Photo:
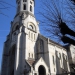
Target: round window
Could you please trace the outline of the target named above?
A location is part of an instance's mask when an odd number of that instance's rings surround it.
[[[33,29],[33,26],[31,25],[30,24],[28,28],[30,29]]]

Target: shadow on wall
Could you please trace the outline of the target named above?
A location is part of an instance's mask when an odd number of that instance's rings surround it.
[[[9,52],[9,57],[10,55],[9,60],[9,75],[13,75],[14,74],[14,70],[15,58],[16,46],[17,45],[13,45]]]
[[[20,36],[20,38],[19,38],[19,48],[16,49],[17,51],[16,51],[17,53],[16,53],[16,59],[18,59],[18,61],[16,60],[17,63],[18,63],[18,67],[17,67],[16,72],[13,73],[17,73],[16,75],[20,75],[23,74],[23,67],[25,66],[25,49],[26,49],[26,42],[27,40],[26,40],[26,36],[24,32],[22,32],[21,36]],[[18,57],[17,56],[18,55]],[[15,65],[16,66],[16,64]],[[18,53],[19,52],[19,53]],[[19,58],[19,59],[18,58]],[[16,67],[15,67],[16,68]]]

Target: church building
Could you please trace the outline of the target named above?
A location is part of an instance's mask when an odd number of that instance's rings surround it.
[[[2,64],[1,75],[69,75],[71,74],[67,74],[71,71],[70,66],[68,54],[67,49],[57,43],[56,43],[48,38],[47,38],[40,34],[39,28],[39,24],[34,15],[34,12],[35,0],[16,0],[17,8],[16,14],[13,21],[11,22],[11,26],[9,34],[7,37],[6,41],[4,43],[4,48],[3,53]]]

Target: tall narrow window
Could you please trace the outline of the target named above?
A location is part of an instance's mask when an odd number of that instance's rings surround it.
[[[23,2],[27,2],[27,0],[23,0]]]
[[[54,71],[55,73],[55,69],[54,67]]]
[[[30,10],[32,13],[32,6],[30,4]]]
[[[41,38],[40,41],[40,51],[44,53],[44,42]]]
[[[29,56],[30,58],[30,54],[29,52]]]
[[[59,57],[61,60],[61,54],[59,52]]]
[[[26,4],[23,5],[23,10],[26,10]]]
[[[33,55],[32,53],[32,57],[33,59]]]
[[[33,39],[33,33],[31,33],[31,39]]]
[[[35,33],[34,35],[34,41],[35,39]]]
[[[52,56],[53,61],[53,65],[54,63],[55,65],[54,56]]]
[[[29,39],[30,37],[30,31],[29,33]]]
[[[18,30],[19,28],[18,24],[15,28],[15,30]]]

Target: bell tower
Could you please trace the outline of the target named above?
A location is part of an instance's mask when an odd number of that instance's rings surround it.
[[[27,67],[27,65],[26,61],[31,61],[29,62],[34,61],[35,61],[36,57],[35,55],[36,55],[35,53],[37,49],[36,48],[36,43],[38,36],[39,32],[39,28],[38,24],[39,24],[36,20],[34,14],[34,0],[16,0],[17,7],[16,14],[13,21],[11,22],[11,26],[9,34],[7,37],[7,38],[4,44],[3,58],[2,65],[2,71],[1,75],[27,75],[23,73],[26,73],[24,72],[26,68],[26,72],[27,74],[28,75],[28,72],[30,68]]]
[[[25,11],[27,11],[33,14],[34,14],[34,0],[16,0],[17,6],[17,13]]]

